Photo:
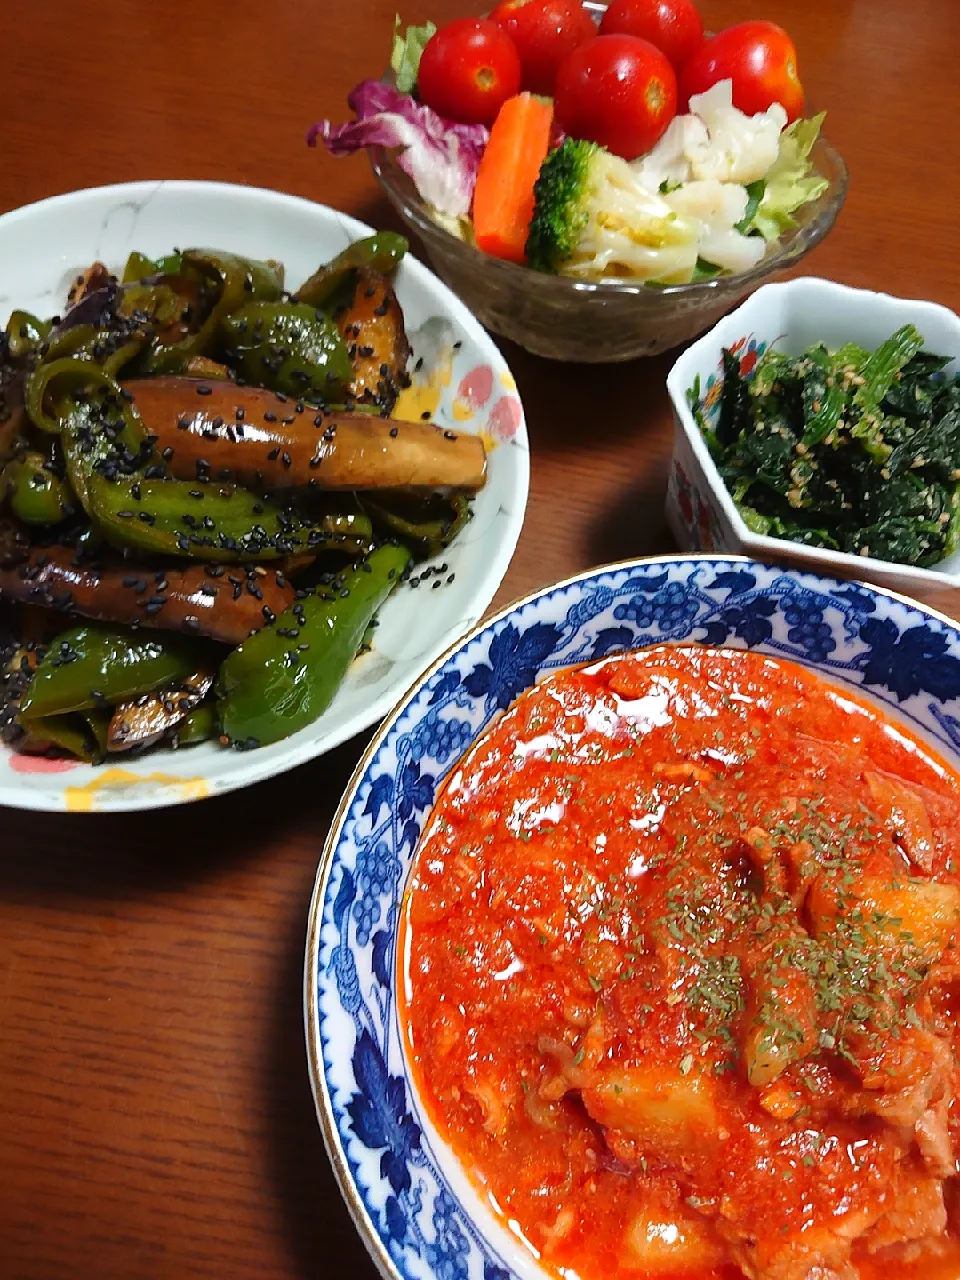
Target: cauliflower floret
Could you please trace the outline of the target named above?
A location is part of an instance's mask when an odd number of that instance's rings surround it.
[[[665,184],[668,188],[690,181],[693,175],[690,156],[694,150],[701,148],[710,142],[706,126],[698,116],[688,114],[675,117],[656,146],[642,159],[631,162],[631,166],[642,185],[651,192],[659,192]]]
[[[703,121],[709,134],[708,142],[694,140],[688,152],[693,179],[716,179],[745,185],[762,178],[768,173],[778,156],[781,134],[787,123],[786,111],[778,102],[763,112],[749,117],[732,105],[732,80],[724,80],[690,99],[690,110]]]
[[[732,272],[748,269],[761,260],[766,252],[766,242],[760,237],[742,235],[735,227],[745,215],[749,195],[744,186],[714,179],[689,182],[661,197],[682,218],[695,219],[700,223],[699,254],[703,259]]]

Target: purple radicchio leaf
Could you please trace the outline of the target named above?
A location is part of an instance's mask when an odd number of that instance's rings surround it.
[[[333,156],[345,156],[370,145],[399,151],[398,163],[413,181],[422,199],[440,213],[456,217],[468,215],[480,160],[489,137],[489,131],[483,125],[466,125],[449,122],[408,95],[399,93],[393,86],[371,79],[358,84],[347,100],[357,119],[338,126],[325,119],[312,126],[307,137],[308,144],[314,147],[320,138]]]

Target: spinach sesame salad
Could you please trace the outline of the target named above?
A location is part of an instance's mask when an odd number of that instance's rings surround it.
[[[746,378],[735,355],[724,349],[719,413],[713,426],[704,415],[698,381],[686,395],[718,470],[748,527],[755,533],[905,565],[930,567],[956,551],[960,537],[960,376],[943,373],[951,358],[925,352],[923,337],[913,325],[905,325],[872,352],[850,342],[831,353],[822,343],[811,346],[797,358],[769,348]]]
[[[0,740],[22,753],[71,755],[95,764],[116,753],[212,739],[243,750],[275,742],[313,722],[330,703],[346,671],[368,640],[381,603],[417,561],[439,554],[457,536],[486,477],[485,447],[477,436],[390,417],[407,379],[409,346],[391,275],[408,247],[403,237],[384,232],[352,244],[292,294],[284,288],[284,265],[201,248],[179,251],[155,261],[133,252],[119,277],[97,262],[72,282],[63,316],[43,319],[15,310],[0,338]]]

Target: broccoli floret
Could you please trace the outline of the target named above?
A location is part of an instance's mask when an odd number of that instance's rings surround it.
[[[699,230],[697,222],[676,212],[661,193],[647,190],[637,169],[593,142],[568,139],[547,155],[534,188],[535,204],[526,245],[527,265],[541,272],[567,274],[592,279],[607,276],[628,277],[669,282],[689,280],[697,262]]]
[[[596,143],[569,138],[547,155],[534,188],[535,206],[526,244],[528,266],[543,272],[556,273],[564,262],[572,257],[579,237],[587,222],[586,200],[587,182],[591,164],[599,149]]]

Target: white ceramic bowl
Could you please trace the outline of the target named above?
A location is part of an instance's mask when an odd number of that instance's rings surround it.
[[[674,445],[666,505],[667,521],[681,549],[737,552],[842,577],[861,578],[911,595],[933,587],[960,587],[960,551],[929,570],[838,552],[753,533],[747,528],[713,461],[687,401],[687,391],[699,376],[704,413],[715,412],[722,378],[722,349],[730,349],[749,365],[772,345],[793,356],[820,340],[833,350],[850,340],[872,350],[906,322],[915,324],[925,339],[925,350],[953,357],[948,373],[960,368],[960,318],[946,307],[924,301],[902,299],[817,278],[802,278],[763,287],[682,353],[666,379],[675,417]]]
[[[517,602],[466,637],[422,677],[373,738],[344,795],[321,859],[309,918],[305,970],[305,1025],[312,1087],[327,1148],[348,1207],[373,1258],[387,1280],[549,1280],[518,1234],[507,1229],[433,1124],[415,1085],[397,1012],[399,908],[417,848],[434,803],[461,757],[515,697],[559,667],[596,660],[616,650],[675,642],[743,649],[800,662],[829,681],[869,699],[930,743],[954,767],[960,766],[960,626],[929,609],[873,588],[724,556],[673,556],[594,569]]]
[[[508,568],[522,525],[528,489],[529,455],[523,415],[512,374],[493,342],[454,294],[419,262],[408,256],[398,270],[396,285],[416,361],[424,361],[407,396],[408,417],[430,408],[437,423],[485,435],[491,447],[488,482],[476,500],[473,520],[443,557],[455,579],[436,591],[400,587],[382,609],[373,651],[355,662],[330,708],[316,723],[278,744],[247,753],[229,752],[210,742],[175,752],[168,749],[98,767],[26,757],[0,747],[0,805],[49,810],[133,810],[163,806],[225,792],[262,780],[317,756],[377,722],[425,667],[481,617]],[[203,246],[283,260],[289,286],[300,284],[319,264],[371,229],[330,208],[272,191],[217,183],[152,181],[75,192],[14,211],[0,219],[0,322],[17,306],[46,316],[62,310],[69,281],[95,258],[118,270],[133,248],[155,256],[176,247]]]

